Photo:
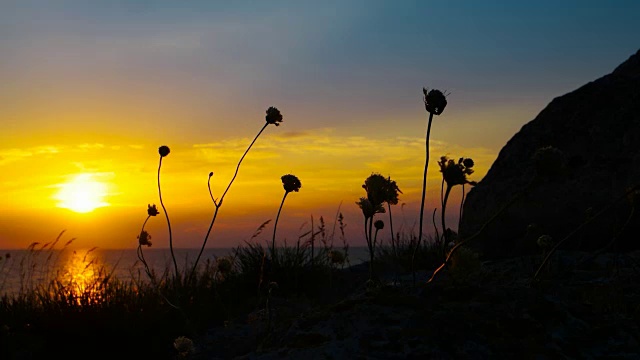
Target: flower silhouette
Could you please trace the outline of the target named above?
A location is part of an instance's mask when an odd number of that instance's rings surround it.
[[[445,215],[447,202],[452,188],[457,185],[462,185],[463,189],[463,194],[461,204],[460,217],[462,217],[462,209],[464,198],[464,184],[476,185],[476,181],[468,181],[467,176],[472,174],[473,172],[474,161],[469,158],[461,158],[456,162],[446,156],[442,156],[438,162],[443,177],[443,181],[442,185],[447,184],[446,191],[442,200],[442,206],[441,217],[443,236],[443,249],[445,258],[446,260],[447,245],[451,240],[451,232],[446,226]]]
[[[446,96],[439,90],[434,89],[430,90],[423,88],[424,99],[425,109],[430,113],[436,115],[440,115],[444,110],[447,104]]]
[[[376,213],[385,213],[385,210],[381,203],[374,206],[372,202],[366,197],[362,197],[356,203],[362,211],[365,218],[366,219],[372,218]]]
[[[150,240],[151,239],[151,235],[145,230],[143,230],[138,236],[138,241],[140,246],[148,246],[148,247],[152,246],[152,244]]]
[[[279,110],[275,107],[269,107],[266,111],[266,121],[268,124],[272,124],[276,126],[280,126],[278,125],[283,121],[283,117]]]
[[[161,157],[167,157],[170,152],[170,148],[167,146],[164,145],[159,147],[158,151]]]
[[[271,250],[273,259],[275,256],[275,243],[277,226],[279,218],[283,205],[288,194],[292,192],[298,192],[301,187],[301,182],[296,176],[291,174],[282,175],[281,179],[285,192],[280,205],[275,221],[273,233]]]
[[[377,230],[382,230],[384,227],[384,222],[382,220],[378,220],[374,222],[374,226],[376,229]]]
[[[438,163],[444,179],[448,186],[453,186],[457,185],[470,184],[475,185],[475,182],[472,182],[467,179],[467,175],[471,175],[474,171],[472,168],[474,164],[473,160],[469,158],[460,158],[457,164],[454,160],[450,159],[446,156],[442,156]]]
[[[281,179],[285,191],[287,192],[291,192],[293,191],[298,192],[301,187],[301,183],[300,180],[294,175],[288,174],[282,176]]]
[[[155,204],[151,205],[149,203],[147,213],[148,211],[148,216],[157,216],[159,213]]]

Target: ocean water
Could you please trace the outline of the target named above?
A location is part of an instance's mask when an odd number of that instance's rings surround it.
[[[7,294],[11,295],[30,290],[42,284],[46,284],[55,278],[65,283],[74,283],[80,288],[96,279],[109,273],[115,278],[125,281],[133,279],[147,280],[143,266],[138,259],[135,249],[127,249],[111,250],[95,248],[83,250],[51,250],[47,249],[39,250],[0,250],[0,295]],[[173,265],[170,249],[144,248],[144,256],[150,268],[160,275],[165,271],[173,271]],[[187,265],[191,266],[197,257],[199,249],[173,249],[180,270],[184,270]],[[203,263],[207,260],[213,261],[216,257],[232,255],[233,248],[215,248],[204,250],[199,263]],[[369,250],[365,247],[349,248],[349,264],[354,265],[361,263],[367,259]]]

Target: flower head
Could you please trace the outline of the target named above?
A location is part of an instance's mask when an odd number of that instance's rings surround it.
[[[228,256],[223,256],[225,257],[220,257],[216,259],[216,270],[222,274],[226,274],[230,272],[232,268],[233,262],[233,260]]]
[[[423,88],[424,100],[426,110],[430,113],[436,115],[440,115],[444,110],[447,104],[447,102],[445,94],[439,90],[431,89],[433,90],[428,90],[427,88]]]
[[[384,227],[384,222],[382,220],[378,220],[374,222],[374,226],[376,229],[377,230],[382,230]]]
[[[287,174],[288,175],[283,175],[281,178],[283,184],[284,190],[288,193],[293,191],[298,192],[301,187],[301,183],[300,181],[295,175]]]
[[[460,158],[457,163],[452,159],[450,159],[446,156],[442,156],[438,163],[440,167],[440,170],[443,174],[444,179],[448,186],[451,186],[467,184],[475,185],[476,182],[467,180],[467,175],[470,175],[475,171],[471,168],[474,164],[472,159],[468,158]]]
[[[383,176],[377,173],[373,173],[366,179],[362,187],[366,191],[367,195],[367,199],[375,206],[382,204],[385,200],[387,195],[387,179]]]
[[[159,147],[158,151],[161,157],[166,157],[170,152],[170,150],[168,146],[167,146],[164,145]]]
[[[194,350],[193,341],[190,339],[184,336],[179,336],[181,337],[176,338],[173,343],[174,347],[180,355],[186,356]]]
[[[390,177],[386,178],[378,173],[372,173],[365,181],[365,182],[362,186],[367,193],[367,197],[373,205],[381,204],[385,202],[393,205],[397,204],[399,200],[398,197],[399,193],[402,193],[398,187],[395,181],[391,180]]]
[[[152,205],[148,204],[148,209],[147,211],[149,216],[155,216],[159,214],[159,212],[155,204]]]
[[[344,254],[340,251],[336,250],[329,250],[328,255],[329,259],[332,264],[336,264],[341,265],[345,262],[345,258]]]
[[[141,246],[148,246],[148,247],[152,246],[152,244],[150,240],[151,239],[151,235],[145,230],[143,230],[137,238],[138,238],[139,244]]]
[[[537,239],[537,243],[539,247],[544,248],[548,248],[552,246],[553,244],[553,239],[551,236],[547,235],[542,235]]]
[[[266,111],[266,121],[268,124],[272,124],[276,126],[280,126],[278,125],[283,121],[283,117],[279,110],[275,107],[269,107]]]
[[[379,204],[372,204],[372,203],[369,199],[365,197],[361,197],[359,201],[355,202],[361,209],[365,218],[369,218],[373,217],[376,213],[385,213],[385,210],[381,203]]]

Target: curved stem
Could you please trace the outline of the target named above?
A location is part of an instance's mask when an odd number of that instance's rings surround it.
[[[412,256],[412,268],[414,284],[415,284],[415,269],[414,265],[415,257],[416,252],[421,243],[423,230],[423,225],[424,205],[426,193],[426,184],[428,169],[429,159],[430,155],[429,142],[431,126],[433,117],[433,113],[430,113],[429,117],[427,130],[425,144],[426,152],[426,156],[423,176],[422,191],[421,203],[420,214],[419,229],[418,240],[414,249]]]
[[[437,208],[434,208],[432,215],[432,221],[434,228],[435,234],[436,244],[439,244],[440,239],[440,235],[436,224],[436,216]]]
[[[389,215],[389,220],[391,236],[391,240],[392,252],[396,257],[396,249],[394,237],[393,224],[392,219],[391,208],[391,204],[387,202]]]
[[[266,128],[267,127],[269,123],[265,123],[265,124],[254,138],[242,156],[238,163],[234,174],[230,182],[224,192],[220,198],[219,203],[218,205],[221,206],[224,198],[238,174],[240,166],[243,160],[257,139]]]
[[[272,253],[272,259],[275,259],[275,243],[277,226],[280,214],[284,203],[287,196],[289,192],[285,191],[285,193],[282,199],[276,218],[274,225],[273,235],[272,240],[272,245],[271,249]]]
[[[238,163],[233,177],[216,205],[216,208],[207,232],[197,257],[194,263],[189,277],[191,277],[195,272],[197,268],[197,265],[201,257],[211,232],[213,226],[217,217],[218,212],[222,204],[224,198],[230,188],[236,177],[238,173],[241,164],[243,160],[257,139],[261,134],[265,130],[269,123],[265,123],[265,124],[255,137],[251,143],[242,156]]]
[[[374,250],[374,242],[372,236],[372,232],[373,218],[372,216],[369,220],[368,227],[368,237],[369,241],[370,257],[370,279],[374,278],[373,277],[373,270]]]
[[[536,280],[539,274],[549,260],[551,256],[556,250],[560,246],[572,237],[579,231],[587,225],[603,214],[610,210],[611,208],[630,194],[640,188],[640,184],[637,184],[628,190],[621,196],[612,202],[596,214],[585,221],[580,225],[576,228],[564,238],[556,244],[554,246],[549,252],[546,256],[534,275],[532,281]]]
[[[145,271],[150,278],[152,277],[150,270],[143,253],[141,244],[139,243],[137,251],[138,258],[141,262],[145,268]],[[142,236],[142,234],[147,223],[151,216],[152,215],[148,215],[143,224],[141,229],[140,236]]]
[[[207,183],[208,191],[210,195],[210,197],[213,202],[216,208],[218,205],[212,194],[210,183],[211,177],[213,176],[209,176],[208,179]]]
[[[443,206],[444,202],[444,197],[443,195],[444,191],[444,186],[445,182],[444,175],[441,184],[440,199],[441,197],[441,207]]]
[[[451,186],[447,184],[447,186],[443,201],[441,213],[441,217],[443,236],[443,255],[446,256],[446,248],[449,241],[449,235],[446,227],[445,220],[446,205],[449,197],[452,186]]]
[[[459,212],[458,230],[458,234],[460,232],[461,222],[463,212],[463,208],[465,197],[465,184],[462,184],[462,194]]]
[[[433,273],[427,283],[431,283],[435,278],[438,273],[443,269],[456,251],[465,244],[476,238],[482,234],[490,224],[494,222],[500,215],[515,203],[518,199],[529,191],[533,186],[536,182],[537,178],[533,178],[521,191],[517,193],[497,212],[488,220],[486,221],[478,231],[469,237],[458,242],[454,246],[449,252],[444,261]]]
[[[160,180],[160,173],[162,162],[163,157],[160,156],[157,179],[158,189],[159,196],[161,205],[165,214],[168,226],[169,238],[169,245],[175,271],[175,277],[177,280],[179,275],[177,263],[174,252],[173,247],[173,243],[171,225],[168,214],[164,205],[161,191]]]

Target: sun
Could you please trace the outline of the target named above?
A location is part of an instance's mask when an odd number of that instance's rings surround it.
[[[109,206],[103,200],[107,193],[107,186],[105,183],[95,180],[93,174],[85,173],[74,175],[69,181],[60,185],[60,189],[54,197],[58,201],[57,206],[61,208],[65,208],[78,213],[88,213],[100,207]]]

